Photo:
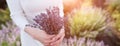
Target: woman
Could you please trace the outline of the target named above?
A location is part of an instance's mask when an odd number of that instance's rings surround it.
[[[47,46],[59,46],[61,41],[63,40],[64,36],[64,30],[60,30],[60,31],[58,35],[49,35],[45,33],[47,32],[40,30],[40,29],[27,26],[24,26],[31,23],[34,23],[33,18],[35,18],[35,16],[41,13],[46,13],[46,9],[49,9],[51,7],[58,7],[60,10],[60,16],[63,16],[63,5],[62,0],[6,0],[11,13],[11,15],[10,15],[12,19],[16,24],[19,28],[20,26],[21,32],[20,31],[21,35],[21,38],[22,46],[44,46],[42,45]]]

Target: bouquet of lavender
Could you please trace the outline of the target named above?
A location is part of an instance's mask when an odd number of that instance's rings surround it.
[[[53,7],[53,9],[46,9],[47,13],[41,13],[41,14],[36,16],[34,20],[36,22],[40,29],[44,30],[46,33],[51,35],[54,34],[58,34],[60,30],[63,26],[63,19],[60,17],[59,12],[59,8],[57,7]]]

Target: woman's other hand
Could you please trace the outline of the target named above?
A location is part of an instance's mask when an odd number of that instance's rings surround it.
[[[60,30],[62,31],[58,32],[60,33],[58,34],[54,37],[52,38],[52,42],[49,44],[52,46],[60,46],[61,43],[65,35],[65,33],[64,28]]]

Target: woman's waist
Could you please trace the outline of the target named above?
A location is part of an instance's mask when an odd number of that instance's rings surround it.
[[[32,38],[32,36],[31,36],[27,33],[24,31],[22,29],[20,33],[22,34],[20,35],[21,37],[22,46],[43,46],[42,42],[41,44],[40,41],[37,40]]]

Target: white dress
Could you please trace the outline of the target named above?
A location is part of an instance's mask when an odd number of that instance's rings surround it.
[[[38,41],[37,40],[32,38],[29,34],[27,34],[24,30],[25,25],[31,23],[29,22],[34,22],[32,20],[37,14],[46,12],[46,8],[47,10],[48,8],[56,6],[57,7],[60,9],[60,16],[63,16],[63,4],[62,0],[6,0],[11,13],[10,15],[12,20],[13,20],[18,27],[20,27],[21,31],[20,33],[21,35],[21,40],[22,46],[43,46],[43,44],[42,44]]]

